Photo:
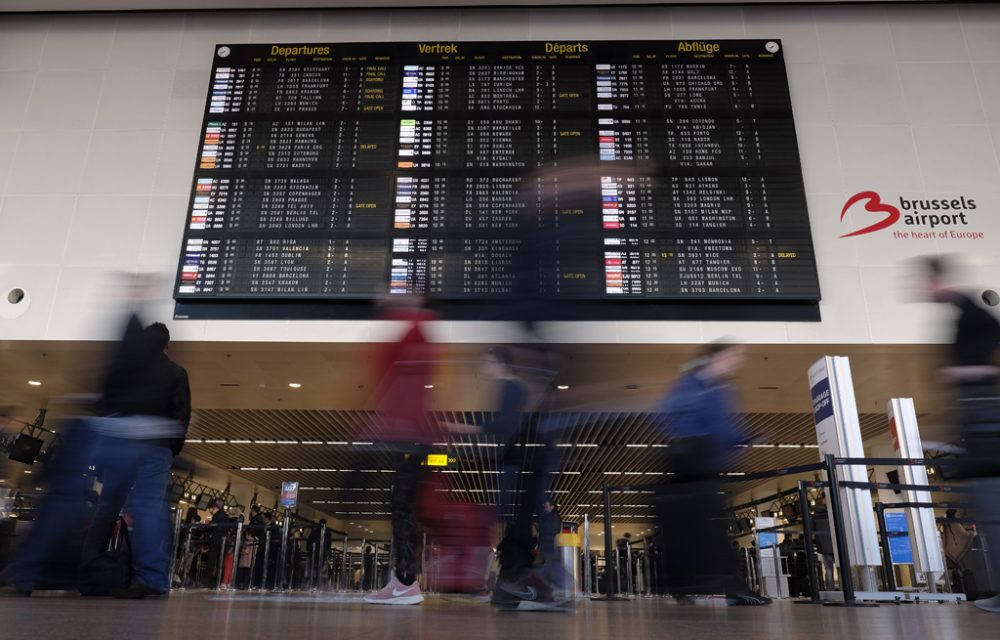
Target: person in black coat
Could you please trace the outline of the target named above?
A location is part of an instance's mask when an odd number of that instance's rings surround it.
[[[225,539],[230,529],[227,525],[231,524],[231,520],[224,509],[223,501],[217,499],[209,505],[208,510],[211,517],[210,523],[214,526],[210,535],[207,569],[205,579],[207,587],[214,588],[218,584],[219,572],[223,570],[224,564],[223,551]]]

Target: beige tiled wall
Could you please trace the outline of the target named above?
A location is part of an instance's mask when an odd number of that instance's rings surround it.
[[[970,261],[973,281],[1000,288],[1000,6],[979,6],[668,7],[255,13],[251,12],[3,17],[0,33],[0,339],[93,339],[103,337],[102,314],[113,306],[100,286],[111,269],[172,272],[176,264],[213,49],[216,43],[465,39],[779,38],[783,39],[824,301],[822,323],[582,323],[556,331],[561,339],[601,342],[694,342],[720,335],[737,335],[754,342],[845,343],[929,341],[934,310],[907,302],[905,258],[937,250],[963,253]],[[906,243],[882,234],[841,240],[840,208],[850,195],[866,188],[913,197],[974,196],[980,203],[974,225],[990,234],[985,242],[942,240]],[[243,340],[379,340],[390,334],[368,322],[174,322],[171,328],[178,339]],[[482,323],[441,323],[440,336],[447,340],[491,340],[495,334]],[[28,291],[28,309],[17,317],[4,298],[13,286]],[[172,311],[167,282],[155,313],[168,319]]]

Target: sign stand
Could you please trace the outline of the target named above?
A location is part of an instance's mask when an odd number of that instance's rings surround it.
[[[833,531],[834,554],[839,560],[845,605],[856,606],[853,578],[854,567],[860,567],[861,583],[866,591],[872,590],[875,584],[873,568],[881,564],[871,496],[866,490],[840,488],[840,481],[867,482],[867,469],[861,465],[836,466],[833,458],[842,457],[862,458],[864,453],[848,357],[825,356],[811,366],[808,373],[820,455],[827,465],[829,487],[826,491]]]

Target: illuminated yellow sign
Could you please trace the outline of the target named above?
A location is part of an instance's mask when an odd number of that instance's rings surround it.
[[[447,454],[428,454],[425,460],[425,465],[428,466],[444,467],[448,466],[448,462],[449,462]]]

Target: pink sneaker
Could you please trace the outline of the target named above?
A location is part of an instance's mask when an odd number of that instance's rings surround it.
[[[390,605],[412,605],[421,603],[424,599],[417,581],[410,585],[406,586],[399,582],[394,575],[387,585],[377,592],[367,595],[363,598],[364,602],[371,604]]]

